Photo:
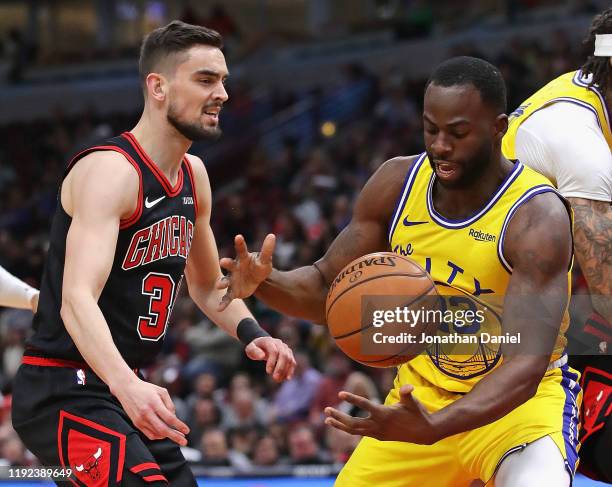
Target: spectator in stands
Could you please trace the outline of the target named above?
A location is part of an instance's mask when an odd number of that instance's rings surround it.
[[[333,464],[343,465],[348,459],[360,440],[362,436],[352,435],[336,428],[327,428],[325,432],[325,438],[327,446],[330,452],[331,457]]]
[[[286,464],[288,459],[281,457],[278,445],[273,436],[265,435],[258,439],[253,448],[252,461],[253,465],[263,467],[267,467]]]
[[[241,453],[229,449],[224,432],[220,429],[209,429],[204,432],[201,439],[201,448],[202,458],[200,462],[202,465],[210,467],[232,467],[243,470],[250,468],[250,460]]]
[[[10,436],[4,438],[0,444],[0,466],[23,466],[28,464],[26,457],[24,446],[15,432],[13,432]]]
[[[366,398],[373,402],[377,403],[381,402],[375,385],[371,378],[362,372],[356,371],[349,375],[342,389],[352,393]],[[343,400],[336,408],[348,414],[356,416],[367,416],[368,413],[360,410],[351,404]]]
[[[223,411],[222,427],[226,430],[242,427],[252,427],[263,428],[268,422],[268,406],[266,401],[257,397],[254,391],[250,388],[245,387],[234,391],[232,393],[230,402],[224,407]]]
[[[211,398],[200,398],[196,399],[187,422],[191,432],[188,435],[189,445],[197,445],[198,440],[202,437],[202,433],[207,429],[217,427],[220,425],[221,415],[219,408]]]
[[[204,318],[201,322],[185,331],[185,340],[191,345],[193,357],[185,367],[183,371],[187,379],[191,378],[202,372],[211,372],[218,376],[222,375],[222,370],[235,370],[238,366],[243,354],[243,349],[238,342],[221,330],[219,334],[220,328],[214,325],[208,318]]]
[[[279,421],[285,422],[306,419],[322,378],[321,373],[311,366],[309,357],[305,351],[295,352],[296,366],[293,378],[282,384],[277,392],[273,402],[274,413]]]
[[[331,459],[328,452],[322,449],[319,445],[315,437],[313,430],[308,426],[304,424],[293,429],[289,432],[288,439],[290,458],[290,462],[294,465],[323,464],[330,463]]]
[[[217,380],[214,374],[208,372],[204,372],[196,376],[193,382],[193,392],[187,397],[186,402],[188,408],[192,410],[198,400],[203,399],[207,399],[216,400],[220,399],[219,394],[215,394],[217,390]]]
[[[324,376],[320,384],[309,414],[311,424],[316,428],[322,428],[325,417],[323,413],[325,407],[331,406],[336,407],[339,403],[338,394],[343,388],[352,368],[351,362],[341,351],[334,349],[331,356],[327,360],[324,366]]]
[[[253,451],[256,440],[257,442],[258,431],[255,427],[249,426],[244,426],[231,429],[227,432],[230,448],[234,451],[241,453],[249,458]]]

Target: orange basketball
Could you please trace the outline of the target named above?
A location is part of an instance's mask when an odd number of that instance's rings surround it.
[[[393,367],[408,361],[425,350],[424,336],[435,335],[439,324],[435,314],[427,310],[439,310],[441,303],[433,280],[423,268],[408,258],[389,252],[367,254],[351,262],[341,271],[331,284],[326,301],[326,315],[329,331],[339,348],[352,359],[366,365],[376,367]]]

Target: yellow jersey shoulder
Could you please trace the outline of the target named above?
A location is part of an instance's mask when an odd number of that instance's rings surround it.
[[[578,70],[561,75],[543,87],[522,103],[515,111],[510,114],[508,130],[502,141],[502,150],[505,156],[510,159],[516,159],[516,136],[519,128],[530,116],[552,104],[562,102],[572,103],[591,111],[596,117],[603,134],[612,151],[612,133],[609,116],[605,99],[597,87],[589,86],[590,77],[584,76],[582,72]]]

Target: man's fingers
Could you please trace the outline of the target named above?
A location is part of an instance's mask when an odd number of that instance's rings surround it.
[[[248,250],[245,239],[242,235],[236,235],[234,243],[235,243],[235,247],[236,255],[237,259],[247,259],[248,257]]]
[[[291,379],[292,378],[296,363],[293,354],[292,350],[286,344],[282,343],[281,348],[283,354],[286,360],[285,361],[284,369],[282,371],[279,380]]]
[[[419,408],[420,404],[418,400],[413,396],[414,386],[409,384],[405,385],[400,388],[399,395],[400,403],[405,406],[411,408]]]
[[[270,375],[274,371],[279,357],[279,351],[276,345],[272,341],[272,344],[268,346],[259,348],[263,348],[267,355],[266,366],[266,372]]]
[[[286,345],[284,346],[287,348],[288,354],[288,361],[286,371],[286,378],[290,380],[293,376],[296,365],[296,363],[292,350]]]
[[[353,435],[360,434],[355,431],[350,427],[341,422],[336,420],[336,419],[329,417],[324,420],[326,425],[331,426],[335,428],[345,432]]]
[[[161,437],[162,438],[167,438],[181,446],[187,446],[187,440],[184,434],[176,429],[171,427],[166,423],[159,420],[159,425],[157,430]]]
[[[253,341],[246,347],[245,351],[248,357],[253,360],[262,360],[266,359],[266,352],[261,348]]]
[[[149,427],[153,430],[156,436],[156,439],[167,438],[182,446],[186,446],[187,441],[183,433],[169,426],[168,421],[172,422],[171,415],[167,409],[162,406],[149,414],[144,418],[148,423]],[[178,418],[175,420],[182,424]]]
[[[143,421],[148,429],[152,430],[155,436],[155,439],[160,439],[166,437],[166,429],[169,429],[167,425],[160,419],[156,411],[151,410],[147,412],[143,418]]]
[[[166,409],[161,409],[157,411],[157,413],[161,420],[169,427],[174,430],[178,431],[183,436],[189,433],[189,427],[184,423],[177,418],[175,414]]]
[[[273,375],[274,380],[278,381],[282,381],[286,376],[286,371],[288,366],[289,360],[287,356],[286,346],[283,344],[279,344],[278,347],[279,350],[278,357],[274,370]]]
[[[225,276],[218,278],[215,284],[215,288],[219,290],[225,289],[229,287],[230,283],[230,281],[229,277]]]
[[[176,413],[176,409],[169,394],[166,389],[162,388],[160,392],[160,397],[166,409],[161,408],[157,410],[157,413],[166,424],[179,431],[184,434],[189,433],[189,427],[184,423],[177,418]]]
[[[363,397],[345,391],[341,391],[338,395],[340,399],[348,402],[356,406],[361,409],[365,410],[371,413],[374,413],[378,407],[378,405]]]
[[[180,431],[170,426],[167,420],[172,421],[167,418],[166,420],[162,419],[160,415],[155,423],[157,433],[159,434],[161,438],[167,438],[176,443],[182,446],[186,446],[187,442],[185,435]],[[181,422],[176,417],[176,421]],[[166,410],[164,414],[168,414]]]
[[[174,414],[176,410],[174,405],[167,390],[167,389],[159,387],[159,396],[162,401],[163,404],[170,413]]]
[[[355,418],[332,407],[326,407],[324,411],[327,417],[325,423],[333,426],[337,423],[343,425],[343,428],[338,428],[353,434],[365,434],[367,426],[366,419],[362,418]]]
[[[233,272],[235,270],[236,264],[234,260],[234,259],[229,258],[225,257],[219,260],[219,264],[221,268],[229,272]]]
[[[168,427],[166,436],[165,437],[176,443],[180,446],[187,446],[188,441],[187,440],[183,434],[176,430]]]
[[[149,427],[143,425],[137,428],[148,438],[148,439],[153,440],[161,439],[158,434]]]
[[[275,234],[268,234],[265,238],[263,243],[259,257],[261,263],[265,265],[271,264],[273,256],[275,245]]]

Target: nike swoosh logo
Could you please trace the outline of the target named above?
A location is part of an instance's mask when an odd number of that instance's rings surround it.
[[[428,223],[428,221],[410,221],[408,220],[408,216],[406,216],[403,221],[404,226],[412,226],[424,224]]]
[[[154,206],[166,197],[167,196],[163,196],[159,198],[149,202],[148,197],[145,198],[145,200],[144,204],[147,209],[151,208]]]

